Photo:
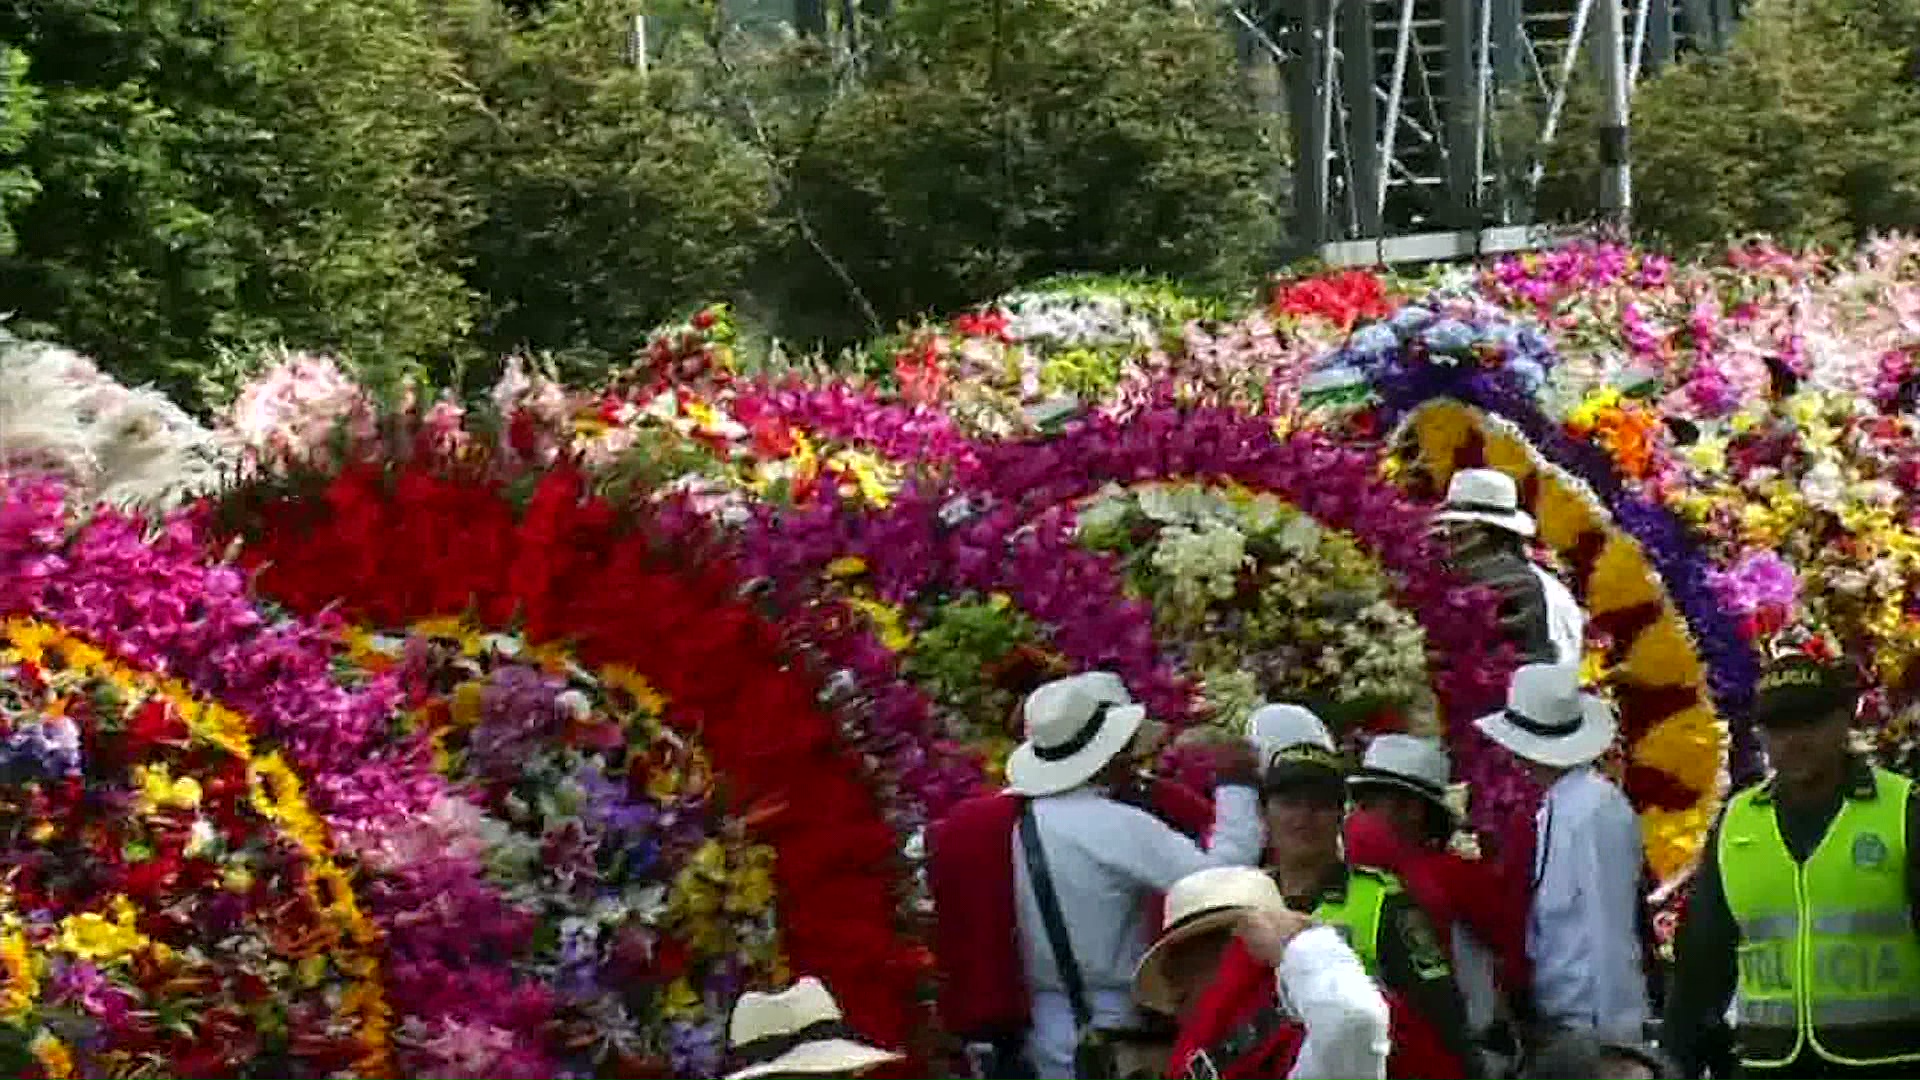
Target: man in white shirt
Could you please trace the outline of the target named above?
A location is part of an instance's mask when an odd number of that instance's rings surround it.
[[[1585,615],[1568,587],[1529,557],[1525,545],[1538,534],[1535,519],[1520,508],[1518,487],[1509,475],[1493,469],[1467,469],[1454,474],[1449,485],[1445,507],[1434,517],[1448,545],[1450,566],[1468,580],[1493,588],[1500,594],[1502,621],[1527,662],[1578,664],[1582,657]]]
[[[1545,1024],[1629,1045],[1642,1042],[1649,1013],[1641,934],[1643,845],[1638,819],[1628,799],[1594,765],[1613,743],[1617,726],[1607,703],[1580,690],[1578,669],[1569,665],[1532,664],[1521,668],[1513,679],[1506,709],[1477,720],[1480,731],[1525,762],[1547,792],[1537,817],[1528,952],[1533,963],[1536,1012]]]
[[[1008,791],[1030,799],[1013,839],[1016,910],[1027,984],[1032,994],[1032,1025],[1027,1044],[1030,1064],[1047,1080],[1072,1077],[1077,1034],[1084,1028],[1127,1029],[1137,1022],[1131,991],[1133,972],[1154,934],[1145,902],[1188,875],[1211,866],[1253,865],[1265,843],[1257,792],[1257,763],[1250,747],[1238,742],[1222,747],[1211,848],[1206,850],[1148,812],[1110,797],[1115,787],[1128,781],[1145,713],[1114,675],[1095,672],[1054,681],[1037,689],[1024,704],[1028,739],[1008,759]]]

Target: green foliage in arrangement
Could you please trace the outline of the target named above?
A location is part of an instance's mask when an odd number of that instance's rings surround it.
[[[1877,230],[1911,228],[1920,221],[1920,81],[1916,81],[1916,45],[1920,40],[1920,3],[1915,0],[1754,0],[1725,54],[1695,54],[1640,87],[1634,105],[1635,228],[1650,239],[1681,247],[1723,243],[1726,237],[1763,232],[1793,242],[1845,243]],[[1594,95],[1580,91],[1571,98],[1567,131],[1550,161],[1555,182],[1542,192],[1543,210],[1560,217],[1581,218],[1595,205],[1597,154],[1590,133],[1597,114]]]
[[[194,5],[131,0],[18,0],[0,5],[0,38],[27,61],[26,76],[38,101],[37,125],[23,131],[14,123],[19,71],[9,66],[0,163],[0,192],[21,195],[24,176],[36,186],[32,199],[7,199],[15,241],[0,259],[0,309],[16,312],[17,332],[50,336],[96,355],[123,378],[188,392],[195,367],[222,344],[283,339],[303,347],[348,350],[374,366],[431,356],[449,349],[465,333],[470,301],[443,244],[460,206],[446,178],[432,168],[440,133],[468,98],[431,29],[448,5],[420,0],[204,0]]]
[[[881,35],[870,69],[857,87],[829,96],[818,116],[790,129],[782,213],[790,225],[804,217],[814,235],[789,227],[752,282],[763,306],[778,314],[786,337],[840,344],[881,331],[900,319],[975,303],[1035,278],[1066,271],[1147,271],[1205,283],[1238,282],[1269,256],[1277,220],[1266,187],[1280,159],[1238,78],[1229,38],[1214,17],[1197,9],[1115,0],[906,0]],[[844,277],[825,263],[829,255],[844,268]]]

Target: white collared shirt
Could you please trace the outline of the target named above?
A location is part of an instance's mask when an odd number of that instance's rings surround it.
[[[1254,866],[1265,847],[1265,831],[1256,793],[1248,787],[1220,787],[1215,794],[1215,821],[1209,848],[1203,848],[1151,814],[1088,786],[1031,801],[1043,849],[1096,1025],[1125,1025],[1133,1019],[1132,985],[1135,968],[1160,928],[1149,924],[1145,901],[1193,872],[1213,866]],[[1076,1029],[1031,881],[1018,828],[1009,855],[1014,860],[1016,911],[1026,979],[1034,997],[1029,1052],[1042,1077],[1069,1077]]]
[[[1649,1013],[1640,935],[1641,881],[1644,853],[1639,821],[1625,795],[1589,765],[1564,773],[1548,791],[1536,819],[1535,885],[1529,919],[1528,950],[1534,966],[1534,991],[1537,1009],[1543,1019],[1604,1038],[1640,1043]]]
[[[1549,638],[1556,652],[1556,663],[1578,665],[1583,660],[1585,616],[1578,602],[1569,589],[1553,574],[1535,564],[1532,568],[1542,587]]]
[[[1282,1006],[1302,1023],[1305,1032],[1288,1080],[1383,1080],[1390,1047],[1390,1013],[1383,995],[1353,950],[1334,927],[1318,926],[1302,931],[1289,942],[1276,975]]]

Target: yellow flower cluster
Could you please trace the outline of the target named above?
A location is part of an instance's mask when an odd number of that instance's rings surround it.
[[[1641,817],[1650,861],[1664,880],[1682,872],[1694,859],[1720,799],[1718,778],[1728,736],[1708,694],[1705,668],[1685,623],[1636,541],[1617,528],[1601,505],[1560,471],[1546,464],[1516,431],[1458,403],[1445,400],[1424,406],[1411,420],[1422,464],[1443,485],[1453,471],[1456,452],[1477,433],[1483,442],[1487,465],[1509,473],[1519,481],[1538,474],[1538,499],[1533,509],[1543,541],[1560,553],[1570,552],[1588,533],[1598,530],[1606,539],[1585,588],[1590,618],[1658,601],[1662,614],[1631,642],[1621,643],[1620,662],[1608,674],[1612,682],[1650,688],[1680,687],[1692,690],[1694,704],[1659,723],[1628,749],[1630,762],[1664,771],[1700,795],[1686,810],[1643,809]]]
[[[326,827],[306,804],[296,775],[276,754],[255,758],[251,749],[248,721],[224,707],[197,699],[183,684],[132,668],[113,659],[102,650],[57,627],[29,620],[12,620],[5,625],[6,659],[48,666],[48,651],[58,652],[63,666],[109,683],[131,700],[159,697],[171,705],[196,740],[216,745],[248,764],[251,782],[250,802],[299,846],[310,870],[307,886],[314,908],[326,916],[331,932],[348,945],[333,954],[352,983],[339,1008],[364,1041],[366,1051],[354,1068],[363,1076],[393,1076],[390,1037],[391,1016],[382,988],[378,956],[380,933],[358,908],[350,877],[334,862]],[[124,896],[111,900],[112,919],[93,912],[73,915],[63,920],[56,945],[65,952],[99,962],[117,962],[143,950],[162,950],[136,930],[136,911]],[[193,807],[202,795],[196,780],[171,777],[164,768],[146,768],[138,774],[143,799],[152,806]],[[0,940],[0,961],[7,958]]]

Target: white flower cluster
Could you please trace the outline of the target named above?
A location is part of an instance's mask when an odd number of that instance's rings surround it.
[[[168,508],[215,488],[236,459],[233,447],[155,390],[127,388],[106,375],[89,358],[55,345],[16,339],[0,328],[0,474],[44,473],[58,476],[73,487],[76,499],[149,509]]]
[[[1009,319],[1008,332],[1013,339],[1045,350],[1121,346],[1148,346],[1156,339],[1155,321],[1121,298],[1040,292],[1023,292],[1006,295],[997,304]]]
[[[1250,562],[1246,549],[1246,536],[1237,528],[1226,522],[1209,522],[1196,528],[1180,525],[1170,526],[1163,531],[1152,557],[1153,568],[1173,579],[1174,590],[1187,602],[1204,603],[1207,598],[1228,599],[1236,593],[1239,574]]]

